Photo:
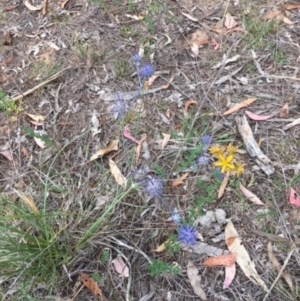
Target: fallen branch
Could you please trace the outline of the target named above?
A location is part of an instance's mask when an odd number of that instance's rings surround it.
[[[22,98],[31,94],[35,91],[51,82],[58,78],[67,70],[71,68],[72,67],[68,67],[60,71],[53,75],[49,78],[43,82],[34,87],[19,95],[11,99],[14,101],[16,101],[22,99]]]
[[[238,129],[239,132],[241,136],[246,147],[247,151],[251,157],[253,157],[255,161],[264,172],[268,175],[270,175],[274,173],[274,168],[270,159],[262,152],[254,138],[252,131],[248,123],[246,116],[241,117],[237,117],[235,118]]]

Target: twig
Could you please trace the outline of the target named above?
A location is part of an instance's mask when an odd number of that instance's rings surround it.
[[[276,278],[271,286],[269,290],[266,294],[263,300],[264,301],[266,301],[272,290],[275,286],[281,276],[282,276],[283,272],[287,265],[295,249],[295,247],[293,247],[291,251],[289,253],[286,259],[285,260],[283,265]]]
[[[68,67],[60,71],[53,75],[49,78],[43,82],[34,87],[19,95],[11,99],[14,101],[15,101],[19,100],[26,96],[30,95],[32,93],[45,85],[46,85],[51,82],[58,78],[67,70],[71,68],[72,67]]]

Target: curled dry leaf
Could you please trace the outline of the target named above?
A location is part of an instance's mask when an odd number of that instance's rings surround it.
[[[122,277],[124,277],[128,278],[129,276],[129,269],[128,267],[125,263],[121,256],[119,256],[111,262],[113,263],[116,272]]]
[[[273,115],[258,115],[246,110],[245,113],[250,119],[257,121],[262,121],[267,120],[273,117]]]
[[[197,105],[198,104],[197,101],[193,100],[190,100],[186,102],[184,107],[184,111],[187,112],[188,112],[189,107],[193,105]]]
[[[250,191],[244,186],[240,183],[239,188],[240,186],[240,189],[246,198],[247,198],[252,202],[258,205],[262,205],[265,206],[265,204],[254,194]]]
[[[188,177],[188,173],[186,173],[184,174],[178,178],[173,181],[172,182],[171,187],[174,188],[178,187],[179,186],[184,184],[184,180]]]
[[[12,161],[13,161],[13,157],[11,152],[7,150],[5,151],[1,151],[0,154],[4,156],[7,160]]]
[[[202,300],[207,300],[207,297],[201,285],[201,276],[197,274],[199,274],[198,268],[190,261],[189,260],[187,267],[187,275],[195,294]]]
[[[290,191],[289,200],[291,204],[296,206],[299,207],[300,207],[300,198],[296,192],[293,188],[290,188]]]
[[[233,264],[233,265],[225,267],[225,279],[223,285],[223,289],[227,289],[231,284],[235,276],[236,272],[236,264]]]
[[[224,112],[223,115],[224,116],[231,114],[237,111],[242,108],[247,106],[251,104],[255,101],[256,101],[256,98],[251,98],[246,100],[245,100],[240,103],[239,103],[235,105],[230,109]]]
[[[164,138],[163,137],[161,148],[164,149],[168,143],[170,139],[171,135],[170,134],[162,133],[162,134]]]
[[[37,6],[33,6],[29,1],[25,1],[24,4],[30,11],[37,11],[42,10],[42,5]]]
[[[230,266],[231,266],[236,262],[236,258],[235,254],[230,253],[228,254],[221,255],[214,257],[210,257],[202,263],[203,266],[210,267]]]
[[[146,81],[144,86],[145,90],[149,90],[153,84],[155,80],[160,76],[158,75],[154,75],[151,77]]]
[[[166,246],[167,244],[171,244],[170,240],[169,239],[167,240],[156,248],[154,251],[154,252],[159,253],[160,253],[166,250]]]
[[[111,159],[109,159],[109,165],[111,173],[115,179],[118,185],[123,186],[121,187],[125,188],[127,184],[127,180],[123,174],[122,174],[120,170],[117,166],[115,162]]]
[[[101,149],[91,156],[90,161],[92,161],[101,157],[110,152],[118,150],[119,139],[117,139],[109,142],[109,143],[106,147]]]
[[[224,193],[229,181],[230,172],[228,171],[225,175],[225,176],[220,187],[218,191],[218,194],[217,199],[220,199],[224,194]]]
[[[146,141],[147,137],[147,134],[142,134],[141,141],[140,139],[139,143],[136,148],[136,160],[135,158],[136,164],[138,164],[139,159],[141,151],[142,146],[144,141]]]
[[[125,126],[123,133],[124,137],[128,139],[137,144],[139,144],[139,141],[131,135],[131,134],[128,128],[126,127]]]
[[[275,256],[272,247],[272,245],[269,241],[268,246],[268,253],[269,259],[273,266],[277,272],[278,274],[282,268],[281,265]],[[292,293],[294,292],[294,288],[292,280],[290,274],[286,273],[288,272],[283,272],[281,275],[281,277],[285,280],[289,287]]]
[[[279,113],[279,117],[282,118],[288,118],[289,116],[289,106],[287,102],[281,109]]]
[[[268,288],[264,282],[260,277],[257,272],[255,266],[243,244],[241,239],[238,234],[231,220],[227,225],[225,229],[225,236],[226,244],[230,252],[236,255],[236,261],[244,273],[246,277],[256,284],[261,286],[265,292],[268,292]]]
[[[98,285],[91,277],[84,273],[81,273],[79,277],[80,282],[82,282],[90,292],[92,295],[97,296],[100,301],[103,301],[103,295],[102,291],[99,287]]]

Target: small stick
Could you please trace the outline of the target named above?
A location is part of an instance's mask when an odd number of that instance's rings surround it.
[[[281,276],[282,276],[283,272],[287,265],[295,249],[295,247],[293,247],[291,251],[289,253],[282,267],[273,283],[269,290],[266,294],[263,300],[264,301],[266,301],[272,290],[278,281]]]
[[[62,75],[62,73],[71,68],[72,67],[68,67],[60,71],[53,75],[43,82],[34,87],[19,95],[11,99],[14,101],[20,100],[21,99],[26,96],[30,95],[32,93],[45,85],[46,85],[51,82],[58,78]]]

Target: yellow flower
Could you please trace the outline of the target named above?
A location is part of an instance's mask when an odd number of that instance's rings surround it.
[[[234,170],[236,174],[236,176],[240,177],[239,176],[245,172],[244,168],[244,164],[242,164],[238,163],[238,165],[237,163]]]
[[[211,146],[213,147],[209,148],[209,152],[214,156],[219,157],[221,155],[223,155],[223,149],[221,147],[217,146]]]
[[[217,167],[219,167],[221,168],[221,172],[224,173],[227,171],[234,170],[235,168],[234,164],[232,164],[234,157],[235,156],[231,155],[227,157],[225,157],[221,154],[219,154],[218,157],[219,160],[213,164]]]
[[[237,147],[232,145],[233,144],[229,144],[227,147],[227,151],[229,155],[233,155],[237,152],[238,148]]]

